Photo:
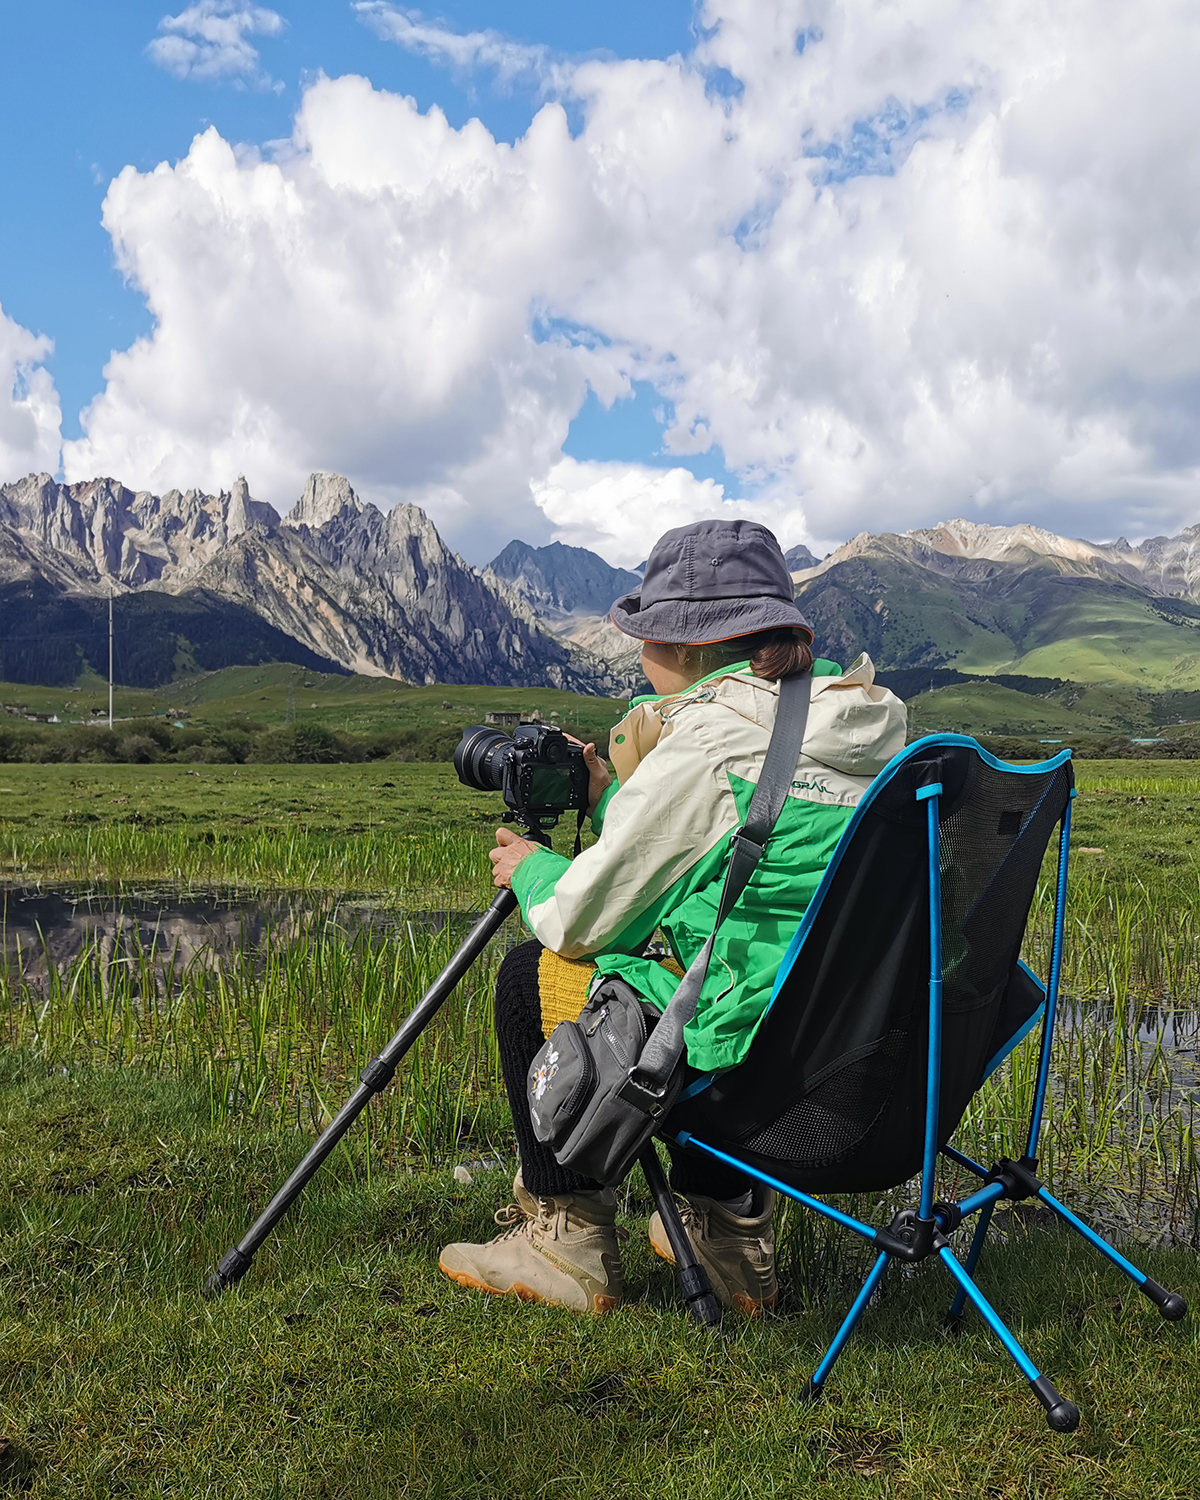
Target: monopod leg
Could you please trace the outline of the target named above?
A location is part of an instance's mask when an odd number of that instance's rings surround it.
[[[639,1159],[645,1178],[653,1196],[674,1255],[679,1285],[688,1312],[693,1319],[709,1326],[715,1326],[721,1322],[721,1309],[706,1271],[699,1261],[680,1217],[675,1201],[660,1164],[654,1144],[650,1140]]]
[[[250,1268],[253,1256],[373,1096],[390,1084],[397,1066],[497,930],[519,903],[508,889],[499,892],[387,1046],[364,1069],[358,1086],[240,1241],[226,1253],[204,1287],[207,1295],[216,1295],[241,1279]]]

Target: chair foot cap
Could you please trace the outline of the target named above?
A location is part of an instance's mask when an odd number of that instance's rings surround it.
[[[1163,1318],[1169,1321],[1179,1321],[1185,1316],[1187,1309],[1185,1299],[1177,1293],[1167,1290],[1151,1278],[1147,1278],[1139,1288],[1158,1308]]]
[[[824,1393],[823,1383],[817,1383],[814,1378],[809,1378],[799,1395],[798,1400],[803,1403],[813,1404],[823,1399]]]
[[[1032,1390],[1044,1407],[1048,1426],[1056,1432],[1069,1433],[1077,1429],[1080,1422],[1080,1413],[1075,1404],[1063,1398],[1048,1378],[1040,1375],[1038,1378],[1030,1382]]]

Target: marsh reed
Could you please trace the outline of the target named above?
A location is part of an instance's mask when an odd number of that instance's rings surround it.
[[[378,891],[395,912],[464,912],[481,907],[487,890],[486,839],[459,826],[416,834],[366,826],[352,838],[298,827],[213,829],[89,823],[22,833],[5,852],[10,869],[35,868],[42,878],[83,873],[120,885],[148,879],[189,889],[228,884],[242,890],[311,892],[310,912],[218,961],[203,953],[186,963],[131,936],[89,944],[68,964],[0,976],[0,1021],[9,1042],[64,1067],[143,1067],[205,1081],[216,1123],[244,1116],[310,1133],[319,1129],[452,952],[459,930],[432,931],[415,918],[386,937],[338,920],[334,891]],[[1200,792],[1200,777],[1106,766],[1080,775],[1098,781],[1091,805],[1108,818],[1103,860],[1082,852],[1072,862],[1061,1014],[1041,1163],[1050,1184],[1130,1236],[1200,1244],[1200,1171],[1196,1139],[1200,1062],[1200,883],[1194,858],[1156,854],[1141,799],[1159,795],[1168,822],[1180,828]],[[501,949],[494,943],[411,1054],[398,1083],[376,1102],[349,1151],[364,1166],[424,1166],[512,1150],[491,1020],[491,988]],[[985,1162],[1021,1147],[1036,1065],[1036,1036],[1026,1041],[974,1101],[956,1137],[962,1148]],[[1053,906],[1052,856],[1032,910],[1025,956],[1037,973],[1046,972]]]
[[[168,883],[185,889],[227,887],[251,891],[294,890],[385,892],[400,906],[412,905],[420,909],[460,907],[476,897],[488,878],[487,841],[453,828],[409,833],[370,827],[348,836],[303,828],[207,829],[199,831],[185,827],[154,828],[124,822],[76,827],[67,825],[11,837],[0,849],[0,861],[14,881],[31,872],[40,880],[97,880],[117,887],[138,882]]]

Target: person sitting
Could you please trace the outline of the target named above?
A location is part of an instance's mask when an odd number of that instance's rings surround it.
[[[811,654],[812,630],[795,605],[792,581],[775,535],[757,522],[705,521],[666,532],[650,552],[640,590],[615,602],[610,617],[621,630],[643,642],[642,667],[654,694],[634,701],[609,738],[614,778],[591,744],[584,748],[595,842],[572,861],[500,827],[491,856],[496,886],[511,886],[534,938],[511,949],[498,969],[494,1025],[521,1158],[514,1203],[496,1213],[503,1232],[485,1244],[451,1243],[440,1254],[441,1271],[464,1286],[585,1311],[605,1312],[622,1302],[624,1285],[613,1192],[564,1168],[533,1133],[526,1094],[529,1063],[559,1020],[577,1017],[597,976],[617,975],[661,1010],[714,928],[732,836],[744,820],[769,744],[783,677],[814,674],[804,743],[786,803],[753,877],[719,932],[695,1014],[685,1032],[688,1065],[704,1073],[734,1068],[745,1056],[769,1002],[778,966],[847,824],[871,780],[906,743],[906,714],[900,699],[874,683],[873,663],[863,654],[847,672]],[[673,1150],[671,1184],[692,1242],[722,1304],[756,1316],[777,1297],[771,1190],[719,1162]],[[658,1213],[649,1224],[650,1245],[663,1259],[674,1259]]]

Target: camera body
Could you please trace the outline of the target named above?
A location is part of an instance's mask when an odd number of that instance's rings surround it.
[[[520,725],[511,737],[489,726],[476,725],[466,728],[454,753],[454,767],[462,783],[481,791],[500,790],[506,805],[505,821],[518,821],[533,832],[554,827],[565,811],[586,812],[589,794],[589,778],[582,747],[571,742],[559,728],[538,724]]]

